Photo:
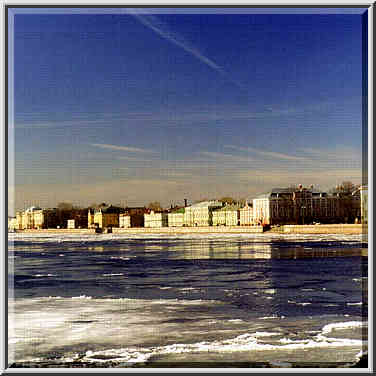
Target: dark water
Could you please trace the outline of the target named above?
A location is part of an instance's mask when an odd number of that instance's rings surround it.
[[[361,256],[366,246],[359,236],[286,236],[265,234],[220,236],[216,235],[146,236],[95,235],[59,237],[12,234],[9,249],[9,295],[14,298],[9,303],[10,359],[18,366],[110,367],[175,365],[185,367],[196,364],[255,366],[266,364],[278,367],[303,365],[315,367],[346,366],[354,362],[367,345],[367,257]]]

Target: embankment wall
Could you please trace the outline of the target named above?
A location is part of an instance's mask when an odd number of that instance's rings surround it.
[[[114,233],[162,233],[166,234],[189,233],[262,233],[263,231],[262,226],[252,226],[248,227],[234,226],[220,226],[216,227],[212,226],[205,226],[201,227],[173,227],[151,228],[113,228],[112,231]]]
[[[69,234],[95,234],[95,229],[56,229],[53,228],[49,229],[30,229],[16,230],[16,232],[25,233],[38,233],[42,234],[44,233],[48,234],[48,233]]]
[[[361,224],[330,224],[326,225],[287,225],[283,226],[282,233],[290,233],[313,234],[366,234],[368,231],[367,227]]]
[[[154,233],[159,234],[176,234],[199,233],[263,233],[264,229],[260,226],[206,226],[204,227],[173,227],[151,228],[112,228],[112,233],[119,234],[135,233],[144,234]],[[287,225],[272,229],[271,232],[285,233],[308,234],[368,234],[368,227],[361,224],[332,224],[330,225]],[[17,230],[17,232],[46,234],[50,233],[63,234],[95,234],[95,229],[42,229],[38,230],[34,229],[26,229],[24,230]]]

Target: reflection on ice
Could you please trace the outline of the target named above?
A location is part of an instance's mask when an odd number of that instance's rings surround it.
[[[69,234],[62,235],[56,234],[46,234],[10,233],[9,237],[10,243],[14,242],[15,246],[27,245],[27,250],[40,250],[37,245],[49,244],[56,245],[57,249],[61,249],[61,243],[64,243],[64,251],[71,251],[86,249],[93,252],[103,252],[114,250],[132,253],[136,248],[138,252],[153,255],[162,255],[174,259],[178,258],[189,259],[261,259],[284,258],[301,258],[362,255],[362,239],[360,235],[341,235],[332,234],[322,235],[300,234],[276,234],[272,233],[256,234],[160,234],[103,234],[97,235],[89,234],[85,235]],[[328,246],[322,245],[326,242]],[[344,247],[340,246],[342,241]]]

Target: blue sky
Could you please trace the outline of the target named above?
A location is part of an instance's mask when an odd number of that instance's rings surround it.
[[[142,205],[158,199],[163,205],[182,204],[184,197],[190,200],[228,195],[249,198],[274,187],[295,184],[313,184],[320,189],[326,189],[345,180],[360,182],[362,141],[362,27],[360,14],[209,14],[180,14],[118,10],[115,14],[15,14],[14,19],[14,65],[15,205],[17,209],[33,204],[52,207],[62,200],[84,205],[103,201],[115,204]]]

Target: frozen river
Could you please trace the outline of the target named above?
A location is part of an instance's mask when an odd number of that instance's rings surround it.
[[[362,250],[367,248],[360,235],[192,234],[178,235],[70,235],[66,236],[16,233],[9,236],[9,359],[13,366],[90,367],[168,366],[174,364],[183,367],[199,366],[216,367],[231,365],[235,367],[254,366],[289,367],[293,365],[309,367],[345,367],[354,362],[362,351],[367,350],[367,257],[362,257]]]

